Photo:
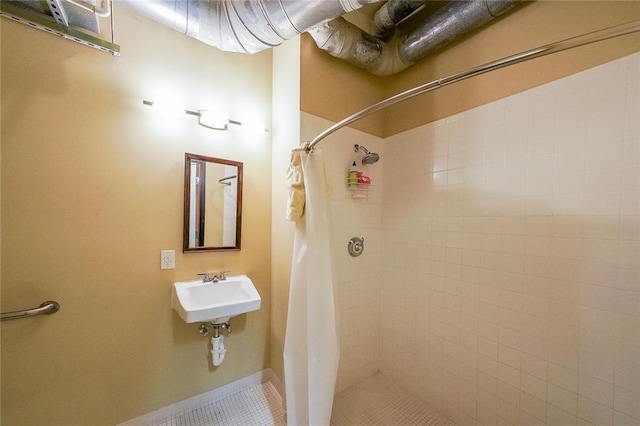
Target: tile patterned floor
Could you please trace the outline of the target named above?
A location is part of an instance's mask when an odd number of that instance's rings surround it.
[[[331,426],[342,426],[456,426],[450,420],[428,407],[420,400],[393,383],[378,375],[375,375],[335,396]],[[286,426],[286,416],[281,397],[269,381],[230,396],[198,407],[194,409],[153,423],[153,426],[209,426],[213,425],[228,426]]]
[[[374,425],[385,426],[397,425],[410,426],[416,425],[443,426],[454,426],[454,423],[439,413],[430,408],[422,401],[405,390],[379,375],[375,375],[368,378],[356,385],[343,391],[335,396],[334,401],[331,426],[370,426]]]
[[[286,426],[285,413],[281,397],[270,382],[266,382],[219,400],[198,407],[190,411],[155,422],[152,426],[209,426],[213,425],[236,426],[282,426]]]

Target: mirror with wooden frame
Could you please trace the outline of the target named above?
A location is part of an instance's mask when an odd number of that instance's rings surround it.
[[[183,248],[183,252],[217,251],[230,250],[240,250],[241,236],[243,163],[229,160],[186,153],[185,158]]]

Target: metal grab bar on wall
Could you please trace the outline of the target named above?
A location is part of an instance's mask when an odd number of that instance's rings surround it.
[[[60,307],[59,303],[55,301],[45,301],[37,308],[25,310],[9,312],[0,314],[0,321],[10,320],[23,318],[40,315],[49,315],[54,313],[58,311]]]

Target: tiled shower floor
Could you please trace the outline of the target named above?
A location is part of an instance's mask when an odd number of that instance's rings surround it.
[[[356,385],[341,392],[335,396],[331,424],[333,426],[354,426],[358,425],[367,426],[373,425],[384,426],[392,425],[397,426],[454,426],[455,424],[439,413],[428,407],[420,400],[400,387],[378,375],[374,375]]]
[[[331,426],[388,426],[392,425],[397,426],[452,426],[456,424],[426,406],[418,399],[401,388],[379,376],[375,375],[352,387],[343,391],[335,396]],[[272,383],[266,382],[230,396],[198,407],[190,411],[154,422],[153,426],[206,426],[210,425],[231,426],[285,426],[287,422],[282,400]]]

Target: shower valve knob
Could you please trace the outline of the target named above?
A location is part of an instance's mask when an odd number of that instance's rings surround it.
[[[361,255],[364,249],[364,237],[360,238],[356,237],[352,237],[354,238],[351,238],[348,244],[348,251],[351,256],[354,257]]]

